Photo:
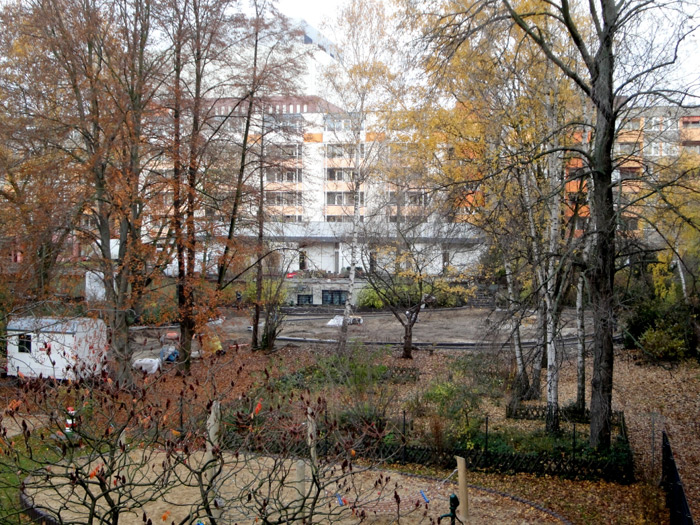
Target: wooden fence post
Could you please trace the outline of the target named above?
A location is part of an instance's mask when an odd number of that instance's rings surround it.
[[[466,523],[468,516],[468,503],[467,480],[467,474],[466,461],[464,457],[454,456],[457,461],[458,477],[458,491],[460,503],[458,509],[458,513],[462,522]]]
[[[306,495],[306,489],[305,478],[306,474],[305,470],[306,462],[303,458],[296,461],[296,489],[298,492],[298,496],[300,500],[299,509],[303,514],[304,511],[304,503]]]

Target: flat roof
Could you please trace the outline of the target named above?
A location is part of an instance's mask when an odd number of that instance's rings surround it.
[[[78,318],[57,318],[47,317],[43,318],[35,317],[24,317],[20,318],[13,318],[8,322],[7,331],[20,332],[65,333],[70,334],[74,334],[80,331],[84,331],[92,325],[102,323],[103,325],[103,320],[84,317]]]

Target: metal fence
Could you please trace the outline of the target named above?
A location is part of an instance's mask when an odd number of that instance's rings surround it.
[[[662,476],[661,485],[666,493],[666,505],[670,512],[670,521],[671,525],[692,525],[693,521],[691,513],[686,497],[683,485],[678,472],[669,440],[665,431],[663,431],[662,436],[663,443],[662,448]]]
[[[575,429],[571,451],[532,452],[505,451],[490,444],[488,417],[483,420],[477,441],[468,448],[421,444],[414,442],[413,422],[407,419],[404,412],[383,418],[381,422],[368,419],[356,422],[356,433],[349,421],[329,419],[328,414],[319,418],[317,450],[319,457],[342,455],[348,443],[353,442],[353,453],[367,460],[383,463],[418,464],[449,469],[455,468],[455,456],[465,457],[467,469],[497,473],[511,473],[524,472],[542,475],[559,476],[572,479],[601,479],[621,483],[630,483],[634,481],[632,457],[630,453],[621,458],[620,453],[604,456],[586,453],[576,444]],[[280,440],[267,440],[263,443],[249,441],[248,420],[241,422],[231,419],[226,425],[229,431],[224,438],[224,448],[231,450],[248,449],[263,453],[300,457],[309,455],[306,433],[302,432],[285,436]],[[376,432],[361,437],[361,428],[373,428]]]

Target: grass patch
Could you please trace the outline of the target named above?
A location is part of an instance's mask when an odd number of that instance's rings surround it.
[[[60,450],[48,440],[39,438],[40,430],[34,430],[28,440],[23,436],[17,436],[0,445],[0,523],[7,524],[23,524],[32,522],[22,512],[19,501],[19,493],[22,482],[31,473],[46,466],[60,461],[61,455]]]

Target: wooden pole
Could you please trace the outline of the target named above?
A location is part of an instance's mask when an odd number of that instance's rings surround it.
[[[304,459],[300,459],[296,461],[296,490],[298,491],[299,505],[300,510],[303,514],[304,508],[304,502],[306,494],[305,483],[305,469],[306,463]]]
[[[204,464],[212,463],[215,459],[214,450],[220,446],[221,412],[220,402],[216,400],[212,402],[210,413],[207,422],[207,429],[208,437],[204,459]],[[216,479],[216,465],[212,464],[207,469],[205,473],[205,479],[208,485],[209,501],[211,508],[212,517],[216,519],[221,519],[223,512],[223,508],[219,505],[218,494]]]
[[[467,480],[467,475],[466,462],[465,458],[456,456],[458,473],[458,493],[459,501],[458,514],[462,522],[466,523],[468,518],[468,503]]]

